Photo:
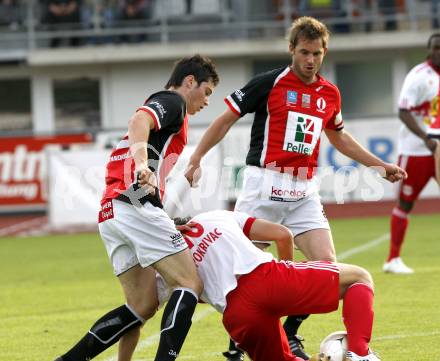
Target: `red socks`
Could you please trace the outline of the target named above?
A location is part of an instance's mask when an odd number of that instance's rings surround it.
[[[371,338],[374,314],[373,307],[374,292],[370,286],[363,283],[355,283],[348,288],[343,299],[343,319],[347,332],[348,350],[353,352],[360,356],[368,355],[369,342]]]
[[[392,258],[400,257],[400,252],[404,239],[404,238],[408,224],[408,214],[399,208],[395,207],[392,212],[391,219],[391,238],[389,255],[387,261],[388,263]]]

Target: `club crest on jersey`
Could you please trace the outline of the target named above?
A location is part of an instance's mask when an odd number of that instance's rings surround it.
[[[326,104],[326,102],[324,98],[320,97],[321,98],[318,98],[316,103],[317,111],[321,112],[325,112]]]
[[[302,94],[302,107],[305,108],[310,108],[311,102],[311,95],[309,94],[304,94],[306,93]]]
[[[287,104],[296,104],[297,102],[297,92],[292,90],[288,90],[287,93]]]
[[[322,127],[322,119],[317,117],[296,112],[290,111],[288,116],[284,141],[283,148],[284,151],[298,153],[310,156],[312,154],[320,135]]]

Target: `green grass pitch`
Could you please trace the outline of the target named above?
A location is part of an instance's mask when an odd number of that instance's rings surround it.
[[[103,245],[96,234],[85,234],[27,238],[0,238],[1,271],[0,276],[0,361],[50,361],[73,345],[102,314],[124,302],[119,285],[111,270]],[[437,360],[440,337],[440,236],[439,215],[412,216],[403,253],[404,261],[417,271],[414,275],[403,276],[382,274],[381,268],[388,249],[388,240],[379,242],[344,259],[348,263],[353,263],[366,267],[372,274],[376,284],[375,321],[371,346],[387,361],[420,361]],[[206,305],[199,305],[192,328],[178,360],[190,360],[223,361],[221,354],[228,342],[228,338],[222,327],[219,314]],[[388,232],[388,217],[331,221],[337,251],[341,256],[348,250],[367,244]],[[305,337],[307,352],[317,352],[320,340],[332,331],[343,329],[339,311],[332,314],[310,316],[301,329],[301,334]],[[160,312],[143,328],[141,342],[133,360],[152,360],[155,353],[160,320]],[[95,359],[99,361],[115,360],[116,347],[113,347]]]

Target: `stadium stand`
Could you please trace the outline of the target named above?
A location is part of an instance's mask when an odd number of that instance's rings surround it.
[[[183,39],[188,40],[200,39],[202,26],[203,36],[217,39],[243,37],[259,38],[282,34],[286,24],[299,15],[309,15],[324,19],[336,33],[371,31],[414,29],[424,29],[438,26],[438,1],[421,0],[263,0],[250,2],[249,0],[161,0],[76,0],[62,1],[58,0],[37,2],[14,0],[2,0],[0,6],[0,42],[12,39],[27,39],[26,46],[33,48],[37,47],[58,46],[61,39],[69,40],[69,45],[90,44],[90,38],[99,43],[106,41],[133,41],[164,42]],[[15,33],[12,37],[6,30],[13,29]],[[270,33],[267,29],[275,30]]]

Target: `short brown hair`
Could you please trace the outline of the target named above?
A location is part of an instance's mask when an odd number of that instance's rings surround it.
[[[219,78],[215,66],[210,58],[197,54],[190,57],[186,57],[176,62],[170,78],[165,86],[166,90],[173,86],[177,87],[181,86],[184,78],[189,75],[193,75],[195,79],[199,85],[203,82],[211,81],[216,87],[220,79]]]
[[[322,44],[324,48],[327,48],[330,33],[326,25],[321,22],[313,17],[303,16],[295,20],[289,30],[288,37],[289,42],[291,43],[293,47],[296,47],[299,39],[314,40],[318,39],[322,39]]]

